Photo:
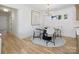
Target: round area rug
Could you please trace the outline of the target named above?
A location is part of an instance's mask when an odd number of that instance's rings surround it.
[[[46,43],[46,41],[42,39],[36,38],[35,39],[31,41],[35,44],[36,44],[47,47],[59,47],[64,46],[65,42],[66,41],[62,38],[63,39],[59,38],[55,39],[55,46],[54,43],[49,42],[47,46]]]

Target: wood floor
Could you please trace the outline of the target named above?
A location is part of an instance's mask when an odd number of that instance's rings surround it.
[[[66,42],[66,44],[65,45],[61,47],[57,47],[49,48],[38,45],[33,44],[30,39],[22,39],[22,40],[17,38],[14,36],[8,33],[8,34],[5,35],[2,40],[2,54],[75,54],[76,52],[76,40],[75,40],[71,38],[64,38]]]

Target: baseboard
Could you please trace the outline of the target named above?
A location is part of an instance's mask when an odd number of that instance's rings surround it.
[[[32,36],[30,36],[23,39],[32,40]]]
[[[19,37],[13,33],[9,33],[18,39],[22,39],[20,40],[25,39],[32,39],[32,36],[26,37],[25,38],[21,37],[23,38]]]
[[[8,33],[14,37],[18,39],[20,39],[17,35],[11,32],[6,32]]]
[[[76,39],[77,38],[66,36],[61,36],[64,38]]]
[[[33,37],[32,36],[24,37],[26,38],[21,38],[14,34],[15,33],[9,33],[18,39],[27,39],[28,41],[28,39],[32,40]],[[76,37],[72,37],[66,36],[61,36],[64,38],[76,39]]]

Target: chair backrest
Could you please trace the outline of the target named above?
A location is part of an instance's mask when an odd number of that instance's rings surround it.
[[[33,32],[34,36],[40,36],[40,30],[34,30],[34,34]]]

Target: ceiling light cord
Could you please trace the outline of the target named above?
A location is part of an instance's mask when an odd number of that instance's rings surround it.
[[[47,11],[49,17],[50,15],[50,4],[48,4],[48,9],[47,7],[48,13]]]

